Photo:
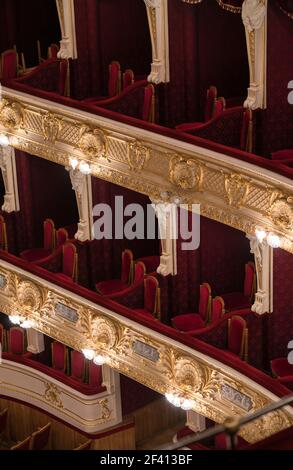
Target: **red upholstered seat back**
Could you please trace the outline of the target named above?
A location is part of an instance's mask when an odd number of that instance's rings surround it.
[[[56,44],[51,44],[48,48],[48,59],[53,59],[51,58],[57,59],[57,57],[59,50],[59,46]]]
[[[109,66],[109,74],[108,89],[108,93],[109,97],[112,97],[116,95],[120,92],[121,86],[120,82],[121,80],[121,74],[120,63],[116,61],[113,61]]]
[[[71,243],[66,243],[63,247],[63,258],[62,273],[73,279],[77,278],[76,277],[77,265],[77,253],[75,245]]]
[[[68,62],[67,60],[61,60],[59,66],[59,74],[58,93],[62,96],[69,96],[70,94],[67,86],[68,82],[68,71],[69,67]]]
[[[7,250],[7,239],[6,228],[6,224],[3,216],[1,214],[0,217],[0,249],[3,250]]]
[[[1,55],[1,77],[3,80],[7,80],[12,79],[17,77],[18,58],[17,53],[14,49],[9,49],[11,50],[4,51]]]
[[[133,254],[130,249],[129,251],[128,249],[122,252],[122,257],[121,276],[121,281],[127,284],[131,282],[131,278],[133,262]]]
[[[144,88],[144,97],[142,113],[142,120],[147,121],[153,122],[154,120],[154,85],[150,84]]]
[[[211,323],[215,323],[220,320],[222,316],[225,312],[224,302],[223,298],[218,296],[214,298],[212,302],[211,319]]]
[[[55,246],[55,229],[54,222],[50,219],[46,219],[44,222],[44,249],[47,250],[53,251],[53,250]]]
[[[31,436],[30,436],[25,439],[17,444],[11,447],[10,450],[16,451],[20,450],[21,451],[26,451],[30,449],[30,446]]]
[[[214,107],[216,102],[217,96],[217,88],[214,86],[210,86],[207,92],[207,99],[205,108],[204,119],[205,122],[209,121],[213,116]]]
[[[4,410],[0,412],[0,435],[5,430],[6,426],[8,413],[8,409],[4,409]]]
[[[248,151],[252,151],[250,143],[251,137],[252,127],[251,129],[252,123],[252,111],[248,108],[244,111],[243,116],[241,129],[240,140],[240,146],[241,150]]]
[[[155,314],[158,313],[158,294],[159,284],[157,279],[152,276],[149,276],[145,278],[144,285],[144,309],[151,313],[151,314]]]
[[[134,83],[134,73],[132,69],[127,69],[123,74],[123,82],[122,87],[124,91],[126,88]]]
[[[75,379],[80,381],[84,381],[85,375],[85,364],[86,366],[85,358],[83,354],[79,352],[74,350],[75,351],[71,351],[71,376]]]
[[[93,387],[98,387],[102,385],[103,378],[102,373],[102,366],[98,365],[97,365],[92,361],[90,361],[89,364],[89,385],[91,385]]]
[[[49,423],[31,435],[31,442],[30,449],[33,450],[43,450],[47,445],[49,441],[50,434],[51,428],[51,423]]]
[[[24,354],[25,350],[25,332],[22,328],[18,327],[11,327],[9,331],[9,352],[16,355],[20,355]]]
[[[213,113],[212,118],[216,118],[217,117],[223,113],[226,107],[226,102],[224,98],[222,97],[221,97],[217,100],[216,101],[213,109]]]
[[[67,350],[65,345],[61,343],[55,341],[51,344],[52,356],[52,367],[57,370],[64,372],[66,371],[66,360]]]
[[[229,319],[229,323],[228,328],[229,328],[228,335],[228,350],[232,352],[237,355],[242,356],[244,347],[245,336],[246,324],[245,320],[241,316],[236,315]]]
[[[200,286],[200,290],[199,307],[198,312],[201,317],[204,321],[207,321],[210,310],[211,300],[211,289],[209,283],[205,283]]]
[[[250,298],[252,298],[254,290],[255,278],[255,266],[253,262],[250,262],[246,264],[245,269],[244,291],[244,295]]]
[[[66,229],[62,228],[61,228],[56,231],[56,246],[57,248],[63,245],[68,239],[68,233]]]
[[[143,262],[139,261],[135,264],[134,280],[134,284],[143,280],[146,273],[146,268]]]

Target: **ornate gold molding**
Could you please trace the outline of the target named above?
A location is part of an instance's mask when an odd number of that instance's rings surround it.
[[[35,329],[77,350],[90,347],[107,358],[107,364],[114,369],[161,393],[173,392],[195,401],[194,410],[199,413],[217,422],[223,422],[227,416],[243,415],[263,407],[273,401],[272,394],[251,380],[247,381],[245,376],[213,359],[151,330],[133,322],[130,327],[127,319],[113,312],[69,292],[59,293],[58,287],[0,260],[0,274],[5,281],[0,292],[0,310],[7,314],[20,312],[34,322]],[[266,436],[293,425],[293,415],[285,411],[278,411],[273,417],[269,415],[247,426],[241,433],[249,442],[255,442]],[[61,317],[55,307],[60,303],[76,311],[76,319],[72,321]],[[47,399],[56,402],[56,406],[60,406],[57,391],[47,387]],[[105,420],[109,411],[107,402],[100,402]],[[143,349],[137,347],[138,342]]]
[[[13,147],[68,167],[71,156],[90,165],[92,175],[147,195],[153,199],[161,199],[161,193],[169,193],[170,197],[179,196],[181,201],[188,204],[197,203],[201,204],[201,214],[254,236],[255,227],[261,225],[266,231],[276,233],[281,239],[281,247],[293,254],[292,211],[293,186],[291,181],[279,175],[251,164],[189,144],[94,115],[89,119],[88,114],[46,101],[10,90],[4,89],[4,97],[0,106],[0,131],[10,135]]]

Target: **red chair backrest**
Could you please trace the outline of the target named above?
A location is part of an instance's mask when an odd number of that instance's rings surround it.
[[[237,355],[242,356],[244,348],[245,335],[245,331],[247,328],[246,321],[241,317],[236,315],[229,319],[228,326],[228,350],[232,352]]]
[[[59,50],[59,46],[56,44],[51,44],[48,48],[48,59],[52,59],[53,58],[57,59],[57,57]]]
[[[213,114],[214,108],[217,98],[217,88],[214,86],[210,86],[208,90],[207,91],[207,98],[205,107],[204,120],[206,122],[213,118]]]
[[[217,100],[216,100],[213,111],[212,118],[216,118],[217,117],[223,113],[226,107],[226,103],[225,98],[221,97]]]
[[[127,284],[131,282],[131,278],[133,263],[133,254],[131,250],[125,249],[122,253],[122,258],[121,277],[121,281]]]
[[[68,87],[68,72],[69,68],[68,61],[66,60],[62,60],[60,61],[59,72],[59,78],[58,93],[62,96],[68,96],[70,95]]]
[[[91,385],[93,387],[98,387],[102,385],[103,378],[102,373],[102,366],[97,365],[92,361],[90,361],[89,364],[89,385]]]
[[[33,433],[31,437],[30,450],[43,450],[47,445],[49,441],[51,429],[51,423],[49,423],[43,427],[34,433]]]
[[[154,92],[154,87],[151,83],[145,87],[144,92],[144,97],[142,113],[142,120],[152,122],[154,122],[154,96],[155,90]]]
[[[24,354],[25,350],[25,332],[22,328],[15,326],[16,327],[11,327],[8,333],[9,341],[9,352],[16,355],[20,355]]]
[[[219,321],[225,312],[224,302],[223,298],[218,296],[214,298],[212,302],[211,317],[211,323],[215,323]]]
[[[138,282],[143,281],[144,277],[146,273],[146,268],[143,262],[142,261],[138,261],[135,265],[134,280],[134,284]]]
[[[159,284],[158,280],[154,277],[152,276],[148,276],[145,278],[144,285],[144,309],[154,315],[159,312],[158,298],[159,296]]]
[[[4,218],[1,214],[0,216],[0,249],[6,251],[7,249],[7,241],[6,224]]]
[[[77,351],[73,350],[72,352],[71,350],[71,376],[75,379],[80,381],[84,381],[85,377],[85,372],[86,362],[85,358],[83,354]]]
[[[55,341],[51,344],[52,360],[52,367],[56,370],[58,370],[64,372],[66,371],[67,361],[67,350],[65,345],[61,343]]]
[[[53,220],[47,218],[44,222],[44,249],[48,250],[53,251],[55,247],[55,228]]]
[[[4,410],[0,412],[0,436],[4,431],[6,427],[7,420],[8,414],[8,409],[4,409]]]
[[[30,446],[31,436],[30,436],[26,438],[26,439],[11,447],[10,450],[14,450],[18,451],[18,450],[22,451],[26,451],[30,449]]]
[[[126,88],[134,83],[134,73],[132,69],[127,69],[123,74],[123,80],[122,89],[125,90]]]
[[[252,112],[248,107],[244,112],[242,121],[240,139],[240,149],[246,151],[251,152],[252,150],[251,146],[252,142],[251,143],[252,135]]]
[[[109,74],[108,89],[108,93],[109,97],[112,97],[116,95],[120,92],[121,88],[121,72],[120,63],[117,61],[112,61],[109,66]]]
[[[204,321],[207,321],[210,312],[211,300],[211,289],[209,284],[208,283],[204,283],[200,286],[200,290],[199,307],[198,312],[201,317]]]
[[[252,298],[254,292],[255,276],[255,266],[253,262],[250,262],[245,265],[245,270],[244,289],[244,295],[250,298]]]
[[[75,246],[71,243],[67,243],[63,245],[63,259],[62,272],[74,280],[76,280],[77,274],[77,251]]]
[[[56,231],[56,248],[60,247],[61,246],[65,243],[67,242],[68,238],[68,233],[66,229],[62,228],[61,228]]]
[[[16,51],[13,49],[12,49],[4,51],[1,55],[1,74],[0,74],[3,80],[9,80],[17,77],[18,60],[18,56]]]

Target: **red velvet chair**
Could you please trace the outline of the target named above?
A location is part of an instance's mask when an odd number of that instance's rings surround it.
[[[104,295],[110,295],[115,293],[126,289],[130,284],[132,280],[133,266],[133,253],[127,249],[122,252],[122,258],[121,275],[120,279],[113,279],[100,282],[96,284],[96,289],[99,294]]]
[[[293,364],[290,364],[287,357],[280,357],[282,358],[278,358],[271,360],[271,368],[273,376],[281,383],[291,390],[293,390]]]
[[[215,118],[222,114],[225,111],[226,107],[226,101],[224,97],[220,97],[216,100],[213,111],[212,118]]]
[[[15,326],[12,326],[8,332],[8,352],[15,355],[22,355],[26,354],[26,334],[25,330],[19,327]]]
[[[72,352],[71,350],[71,377],[76,380],[80,382],[84,382],[85,381],[86,373],[86,360],[83,354],[78,351],[73,350]]]
[[[144,304],[143,308],[134,309],[135,312],[145,316],[152,317],[160,319],[160,293],[159,282],[155,277],[151,276],[147,276],[144,281]]]
[[[56,341],[55,341],[51,344],[52,364],[52,368],[58,371],[64,372],[65,373],[67,369],[67,365],[68,353],[67,347],[63,344]]]
[[[44,243],[42,248],[34,248],[26,250],[20,253],[20,257],[26,261],[32,263],[48,256],[52,253],[55,247],[55,229],[54,222],[50,219],[46,219],[44,222]]]
[[[72,243],[68,242],[62,246],[62,273],[56,273],[56,277],[60,280],[72,281],[77,282],[78,274],[78,256],[76,246]]]
[[[2,350],[2,352],[6,350],[6,331],[3,325],[0,322],[0,342]]]
[[[40,428],[35,432],[31,435],[30,444],[30,450],[44,450],[48,448],[50,438],[51,428],[51,423],[47,423],[44,427]]]
[[[247,152],[252,153],[253,147],[253,114],[251,109],[247,108],[243,111],[243,116],[240,137],[240,149]]]
[[[155,90],[154,85],[150,84],[145,87],[144,92],[144,97],[142,113],[142,120],[150,122],[155,122]]]
[[[48,59],[53,59],[51,58],[57,59],[58,54],[59,50],[59,46],[56,44],[52,43],[48,48]]]
[[[141,261],[137,261],[135,264],[134,272],[134,276],[133,285],[143,281],[146,274],[146,269],[145,264]]]
[[[253,296],[254,296],[256,279],[255,266],[253,262],[248,262],[245,266],[245,276],[243,292],[234,292],[221,295],[225,303],[226,312],[248,308],[250,308],[252,304]]]
[[[68,233],[66,229],[64,228],[59,228],[56,232],[56,248],[57,248],[65,244],[68,240]]]
[[[210,86],[208,90],[207,91],[207,98],[205,107],[204,118],[204,122],[198,122],[184,123],[176,126],[175,129],[183,132],[187,132],[196,128],[202,126],[203,123],[208,121],[213,118],[214,108],[217,101],[217,88],[214,86]]]
[[[199,306],[198,313],[188,313],[180,315],[173,317],[171,321],[174,328],[184,332],[189,332],[198,329],[203,328],[209,320],[210,311],[211,307],[211,289],[209,283],[203,283],[200,287],[200,291]]]
[[[5,221],[4,217],[1,215],[0,216],[0,249],[6,251],[8,251],[7,238],[6,224]]]
[[[132,69],[128,69],[123,73],[122,84],[122,89],[124,90],[128,87],[134,83],[134,73]]]
[[[98,365],[97,365],[92,361],[90,361],[89,364],[89,377],[88,382],[89,380],[89,385],[94,388],[98,388],[101,387],[103,380],[102,370],[102,366]]]
[[[77,447],[72,450],[76,451],[82,451],[91,450],[92,442],[93,441],[89,440],[85,442],[86,443],[81,444]]]
[[[235,355],[246,361],[248,356],[248,333],[247,324],[243,317],[236,315],[228,319],[228,343],[227,352],[235,356]]]
[[[10,450],[15,451],[26,451],[30,450],[30,446],[31,436],[28,437],[22,441],[19,442],[10,448]]]
[[[11,49],[4,51],[1,55],[1,63],[0,78],[3,80],[8,80],[16,78],[18,73],[18,55],[15,49]]]
[[[8,409],[6,408],[0,412],[0,438],[5,431],[7,422],[8,414]]]
[[[223,298],[219,296],[218,296],[214,298],[212,302],[211,315],[210,323],[213,324],[217,323],[222,317],[225,313],[225,304]]]

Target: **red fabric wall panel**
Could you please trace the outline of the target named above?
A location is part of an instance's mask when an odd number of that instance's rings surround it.
[[[47,48],[52,42],[58,43],[61,37],[58,14],[55,1],[49,0],[1,0],[0,5],[0,16],[1,20],[0,39],[0,52],[16,45],[19,52],[24,52],[27,64],[27,66],[36,65],[38,60],[36,43],[38,39],[41,41],[42,49],[42,53],[46,58],[47,54]]]
[[[267,69],[267,110],[265,114],[262,133],[263,137],[262,148],[261,150],[263,154],[269,156],[272,151],[287,148],[293,148],[293,106],[288,103],[288,94],[289,96],[288,84],[293,78],[293,63],[292,59],[293,43],[293,24],[292,19],[286,16],[281,10],[275,2],[268,2],[268,46]]]

